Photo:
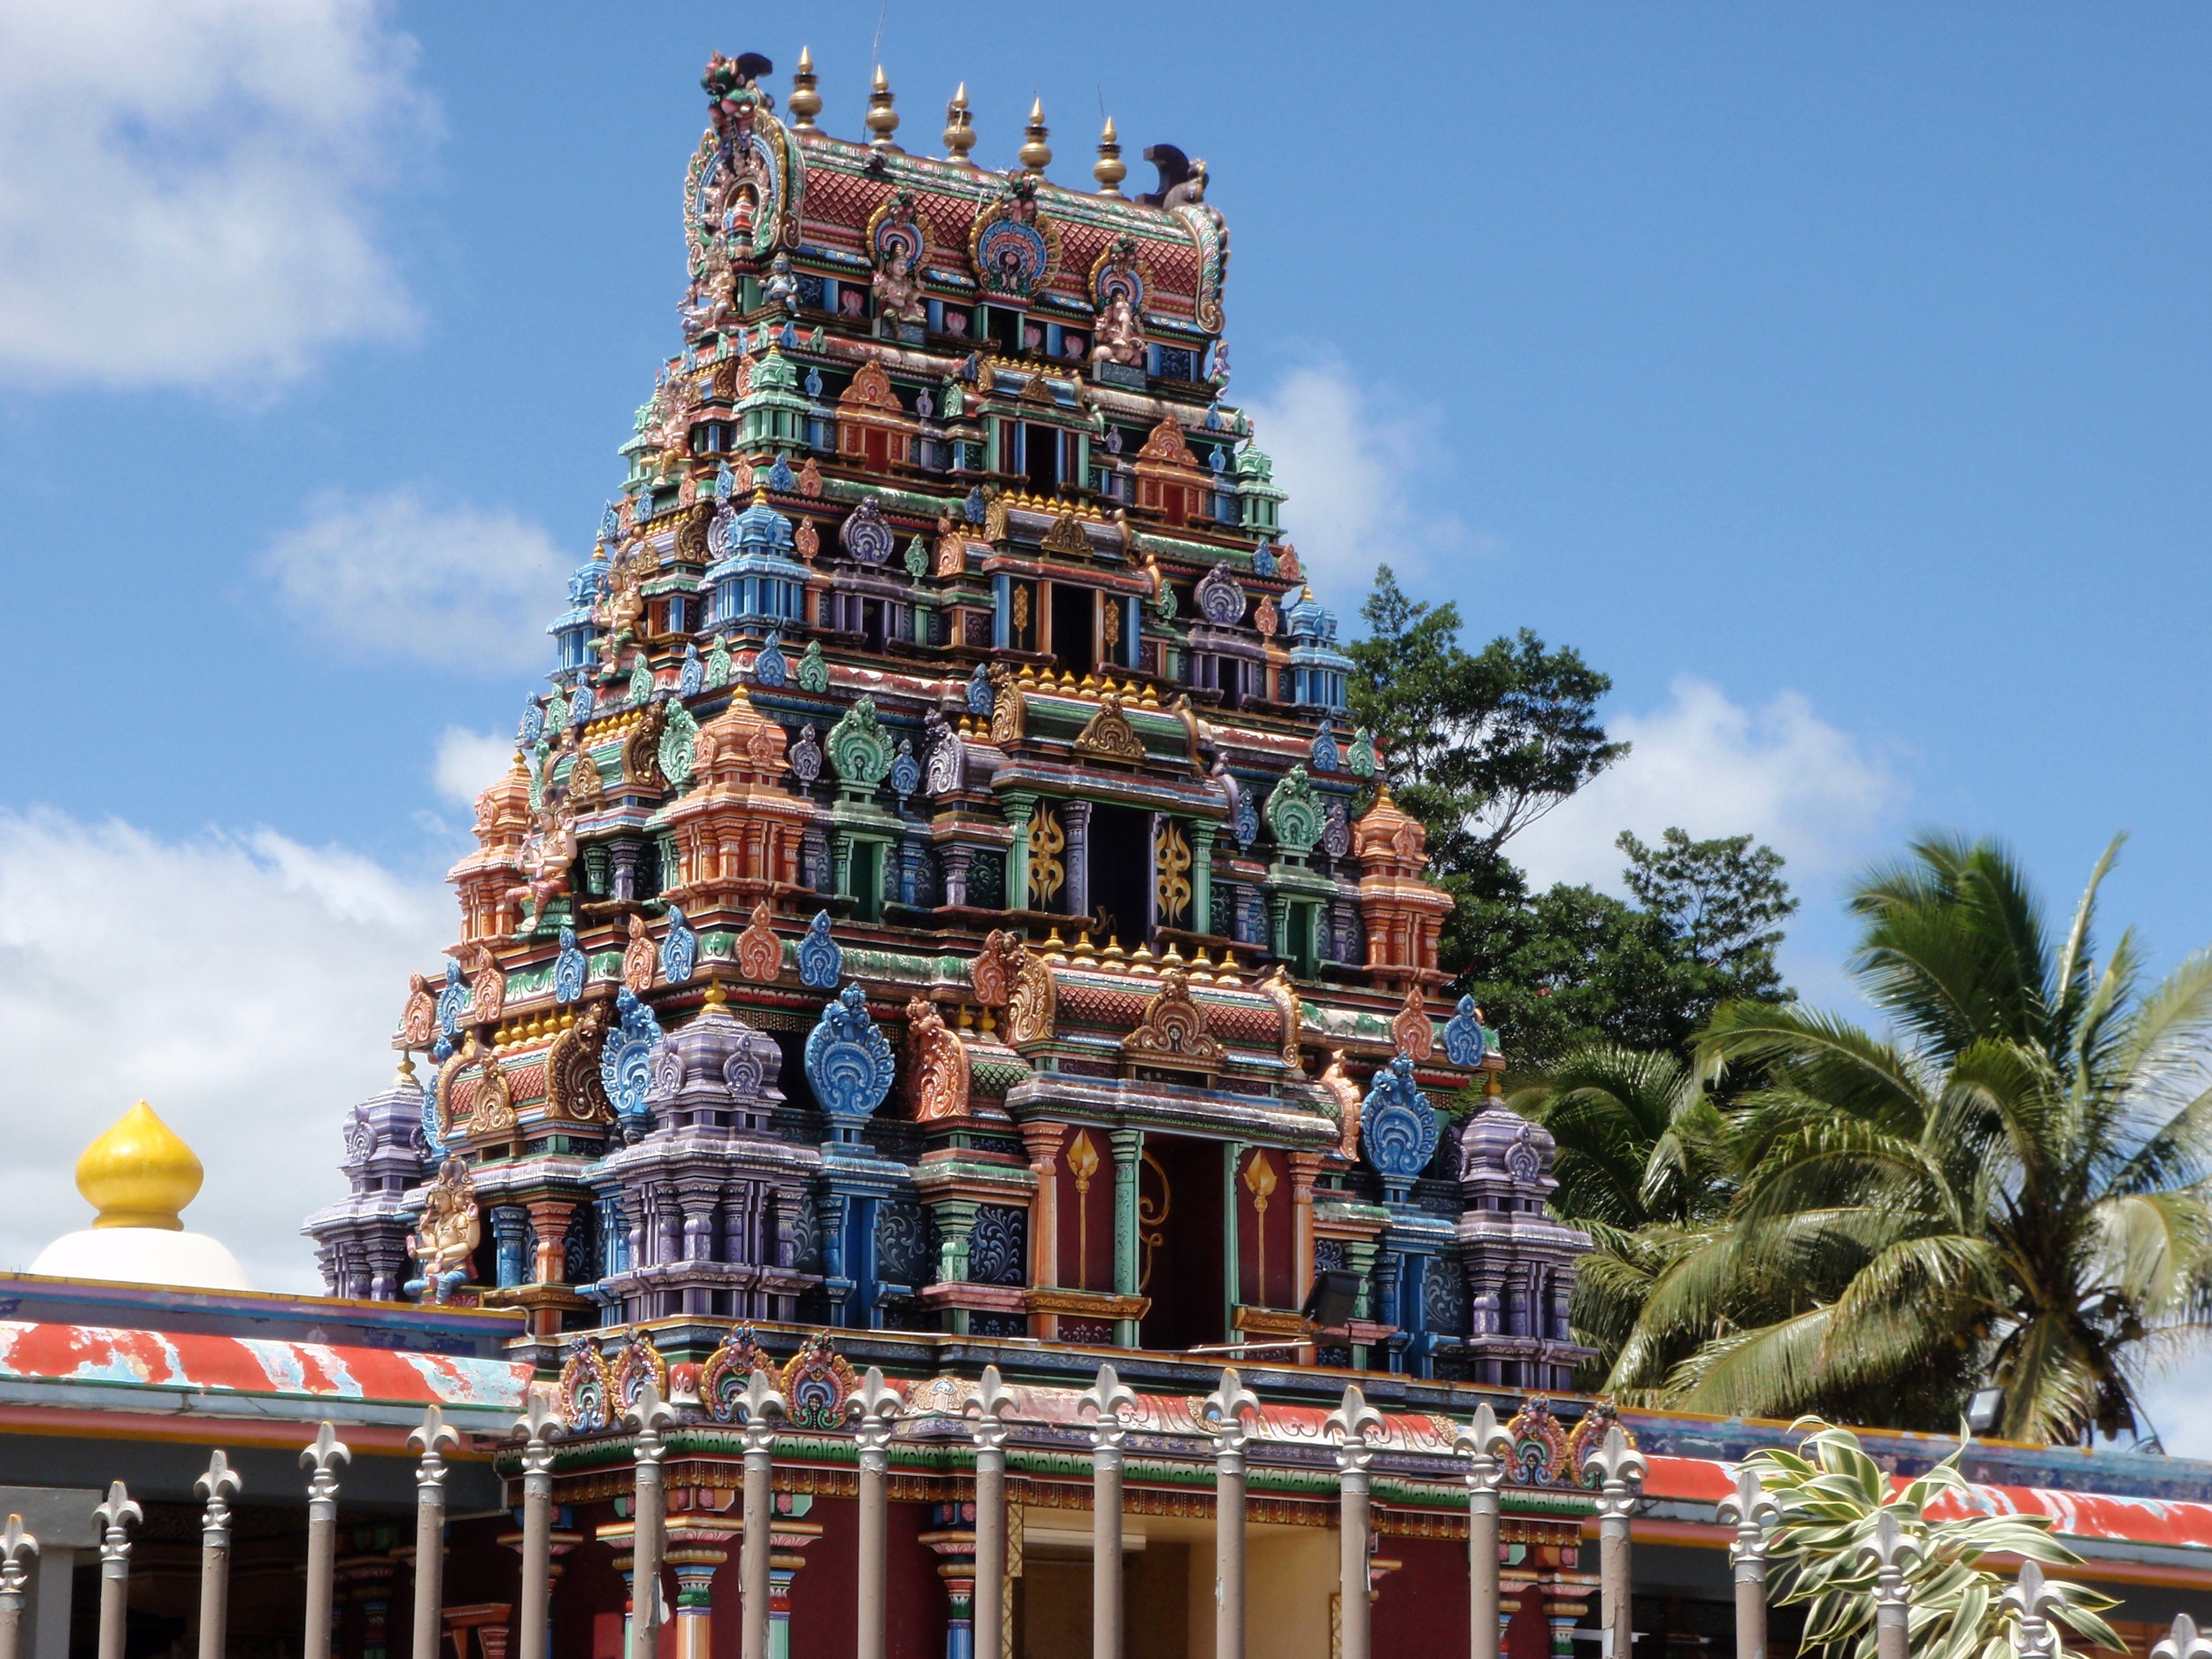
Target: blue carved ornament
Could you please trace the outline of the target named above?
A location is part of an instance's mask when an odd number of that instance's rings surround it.
[[[842,975],[841,950],[832,937],[830,918],[826,910],[818,911],[795,948],[802,983],[818,989],[834,989]]]
[[[578,945],[573,929],[564,926],[559,933],[560,948],[556,961],[553,979],[554,994],[557,1003],[571,1003],[580,999],[588,976],[588,963],[586,955]]]
[[[1480,1064],[1486,1053],[1486,1038],[1479,1010],[1471,995],[1463,995],[1458,1001],[1455,1013],[1445,1024],[1444,1037],[1448,1060],[1452,1065],[1472,1068]]]
[[[668,927],[660,949],[659,965],[662,977],[672,985],[687,983],[691,978],[695,967],[697,954],[697,936],[688,926],[680,907],[671,905],[668,911]]]
[[[609,1031],[601,1054],[600,1069],[603,1085],[626,1139],[634,1140],[649,1127],[649,1115],[646,1103],[652,1049],[663,1033],[652,1010],[626,987],[618,993],[616,1025]]]
[[[1436,1115],[1415,1080],[1412,1058],[1402,1051],[1376,1073],[1362,1110],[1361,1146],[1369,1164],[1382,1176],[1386,1197],[1402,1202],[1412,1181],[1425,1169],[1435,1151],[1440,1130]]]
[[[887,1096],[895,1071],[893,1050],[868,1012],[864,993],[856,982],[849,985],[826,1005],[818,1023],[808,1037],[803,1052],[804,1067],[817,1101],[830,1116],[840,1141],[856,1140],[861,1126]]]

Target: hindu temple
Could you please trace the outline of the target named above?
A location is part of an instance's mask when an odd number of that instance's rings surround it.
[[[1262,434],[1228,395],[1229,231],[1206,163],[1156,142],[1140,195],[1110,119],[1083,181],[1060,175],[1041,105],[1002,171],[981,166],[964,87],[947,105],[940,156],[909,144],[886,72],[850,88],[864,137],[833,136],[810,57],[783,83],[757,53],[709,62],[703,134],[670,203],[689,273],[566,594],[549,594],[544,676],[522,692],[512,767],[479,798],[449,948],[397,987],[390,1085],[334,1112],[349,1193],[306,1219],[328,1295],[260,1296],[217,1241],[180,1230],[199,1164],[143,1107],[89,1152],[79,1179],[98,1217],[0,1288],[0,1432],[17,1450],[0,1493],[0,1654],[50,1659],[1572,1659],[1579,1652],[1689,1659],[1730,1642],[1760,1532],[1738,1464],[1789,1429],[1624,1409],[1578,1395],[1568,1303],[1590,1239],[1551,1216],[1553,1142],[1502,1103],[1503,1042],[1437,964],[1447,895],[1427,879],[1424,826],[1391,800],[1391,757],[1350,721],[1337,615],[1308,582]],[[2212,1575],[2212,1468],[2166,1458],[1975,1446],[1970,1502],[2048,1517],[2108,1590],[2137,1652]],[[1899,1433],[1867,1439],[1891,1471],[1925,1470],[1955,1446]],[[1777,1659],[1801,1629],[1777,1609]]]

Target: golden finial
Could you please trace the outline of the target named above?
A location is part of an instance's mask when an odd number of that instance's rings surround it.
[[[1025,128],[1025,142],[1017,155],[1025,171],[1034,177],[1041,178],[1054,154],[1047,142],[1048,134],[1041,97],[1034,99],[1029,119]]]
[[[894,100],[884,69],[879,64],[874,73],[868,111],[864,122],[872,135],[870,145],[879,152],[891,152],[898,149],[892,136],[901,121],[894,107]]]
[[[205,1171],[196,1155],[142,1101],[85,1149],[75,1165],[74,1177],[79,1192],[97,1210],[95,1228],[131,1227],[182,1231],[180,1211],[191,1202],[203,1184]]]
[[[815,118],[822,109],[822,101],[817,89],[818,79],[809,49],[803,45],[787,104],[795,131],[815,131]]]
[[[704,999],[705,1007],[718,1009],[725,1005],[726,998],[721,981],[717,978],[710,980]]]
[[[403,1050],[394,1082],[403,1085],[414,1085],[417,1079],[411,1053]]]
[[[968,153],[976,142],[964,81],[947,105],[946,126],[942,136],[949,158],[956,163],[969,164]]]
[[[1121,158],[1121,148],[1113,119],[1110,115],[1105,121],[1093,172],[1102,195],[1115,197],[1122,196],[1119,187],[1127,173],[1127,167]]]

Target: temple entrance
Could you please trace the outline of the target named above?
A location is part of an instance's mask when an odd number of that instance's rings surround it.
[[[1139,1179],[1140,1289],[1152,1302],[1141,1325],[1140,1345],[1148,1349],[1180,1349],[1223,1341],[1226,1336],[1223,1217],[1225,1148],[1219,1142],[1147,1133]]]
[[[1094,912],[1104,912],[1104,930],[1095,941],[1102,946],[1113,938],[1131,951],[1148,937],[1147,921],[1152,879],[1148,814],[1102,803],[1094,807],[1087,850],[1088,895]]]

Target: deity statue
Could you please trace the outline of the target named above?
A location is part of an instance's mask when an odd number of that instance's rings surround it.
[[[1348,1162],[1356,1162],[1359,1155],[1359,1133],[1363,1096],[1358,1086],[1346,1074],[1344,1050],[1333,1048],[1329,1064],[1317,1081],[1333,1097],[1339,1108],[1340,1129],[1339,1155]]]
[[[510,891],[510,897],[527,903],[525,925],[534,928],[543,922],[550,904],[569,894],[571,869],[578,850],[577,836],[566,801],[549,803],[534,814],[532,828],[526,836],[518,861],[526,883]]]
[[[871,285],[879,318],[890,319],[895,324],[922,322],[926,315],[917,273],[920,251],[905,233],[887,234],[875,257]]]
[[[419,1263],[419,1276],[404,1286],[403,1291],[427,1304],[442,1304],[467,1278],[472,1256],[482,1237],[480,1213],[467,1165],[463,1158],[449,1157],[426,1191],[424,1210],[405,1246],[407,1254]]]
[[[787,314],[795,313],[798,305],[799,285],[787,252],[779,250],[772,258],[769,275],[763,283],[763,296],[766,303],[779,308]]]
[[[1133,307],[1125,294],[1116,292],[1098,316],[1092,359],[1094,364],[1108,362],[1128,365],[1141,364],[1145,355],[1146,340]]]

